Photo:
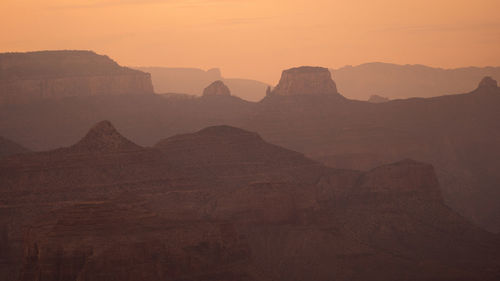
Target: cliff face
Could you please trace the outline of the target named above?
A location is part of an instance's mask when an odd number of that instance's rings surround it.
[[[281,95],[285,96],[300,95],[315,95],[334,94],[338,94],[335,82],[332,80],[331,75],[328,69],[320,67],[312,67],[304,66],[302,67],[294,68],[283,71],[281,78],[278,84],[271,93],[271,95]]]
[[[108,57],[85,51],[48,51],[46,52],[20,53],[10,53],[0,54],[0,104],[26,103],[34,100],[46,98],[57,98],[75,96],[114,95],[133,94],[154,94],[150,74],[122,67]]]

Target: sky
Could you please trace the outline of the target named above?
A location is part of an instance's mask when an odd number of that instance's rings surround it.
[[[220,67],[224,77],[240,77],[260,80],[272,84],[277,82],[283,69],[303,65],[314,65],[334,68],[376,61],[403,64],[419,64],[447,68],[470,66],[500,66],[500,0],[420,0],[416,1],[394,0],[197,0],[0,0],[0,52],[69,49],[92,50],[100,54],[106,54],[122,65],[137,66],[194,67],[205,69]]]

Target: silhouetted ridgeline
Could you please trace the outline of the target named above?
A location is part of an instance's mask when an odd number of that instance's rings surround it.
[[[356,66],[347,66],[337,69],[332,69],[332,74],[338,86],[340,93],[351,99],[366,100],[373,95],[378,95],[392,99],[408,98],[415,97],[430,97],[472,91],[476,86],[478,81],[486,76],[492,76],[495,80],[500,80],[500,67],[470,67],[451,69],[435,68],[422,65],[401,65],[385,63],[367,63]]]
[[[42,51],[38,52],[18,53],[0,53],[0,104],[24,103],[46,98],[58,98],[72,96],[116,95],[129,94],[153,94],[153,87],[149,74],[128,68],[122,67],[106,56],[98,55],[90,51]]]
[[[347,66],[337,69],[331,69],[332,75],[341,94],[349,99],[366,100],[373,95],[377,95],[391,99],[396,99],[416,97],[431,97],[472,91],[476,86],[477,82],[485,76],[492,76],[495,80],[500,80],[500,67],[471,67],[452,69],[435,68],[422,65],[402,65],[383,63],[368,63],[355,66]],[[230,88],[234,95],[250,101],[260,101],[265,95],[266,83],[247,79],[233,79],[223,78],[219,69],[211,69],[207,71],[193,68],[140,67],[135,68],[150,73],[157,93],[182,93],[196,95],[201,95],[204,88],[213,81],[221,80]]]

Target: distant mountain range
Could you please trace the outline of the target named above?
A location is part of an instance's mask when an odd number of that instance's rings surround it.
[[[401,99],[415,97],[431,97],[472,91],[476,86],[478,81],[486,76],[490,76],[500,81],[500,67],[471,67],[451,69],[435,68],[422,65],[401,65],[385,63],[367,63],[356,66],[347,66],[337,69],[330,69],[333,77],[341,94],[350,99],[367,100],[374,95],[392,99]],[[193,68],[140,67],[139,70],[151,73],[156,93],[180,93],[196,95],[200,95],[207,85],[216,80],[223,80],[235,95],[250,101],[258,101],[264,98],[267,84],[259,81],[244,79],[223,79],[219,69],[204,70]]]
[[[415,97],[431,97],[464,92],[469,92],[476,88],[477,82],[486,76],[490,76],[497,80],[500,80],[500,67],[470,67],[451,69],[435,68],[422,65],[401,65],[385,63],[367,63],[356,66],[347,66],[337,69],[331,69],[332,75],[337,84],[340,93],[349,98],[360,100],[368,100],[370,96],[376,95],[392,99],[401,99]]]
[[[259,101],[265,97],[268,84],[250,79],[223,77],[220,70],[215,68],[206,71],[194,68],[140,67],[133,69],[121,66],[107,56],[99,55],[91,51],[66,50],[68,51],[44,51],[21,53],[0,53],[0,104],[24,103],[47,98],[61,98],[75,96],[115,95],[128,94],[151,94],[155,92],[159,94],[184,94],[200,96],[204,88],[214,81],[221,80],[228,86],[233,95],[249,101]],[[430,97],[472,91],[481,78],[487,76],[500,80],[500,67],[474,67],[451,69],[434,68],[421,65],[401,65],[382,63],[368,63],[357,66],[349,66],[330,70],[341,94],[350,99],[367,100],[372,96],[379,96],[383,98],[396,99],[415,97]]]

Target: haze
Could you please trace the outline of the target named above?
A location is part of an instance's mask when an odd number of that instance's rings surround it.
[[[363,1],[316,1],[294,0],[281,1],[245,0],[193,0],[189,1],[167,0],[97,0],[93,1],[29,0],[4,0],[0,3],[1,23],[0,52],[41,50],[46,49],[87,49],[108,55],[124,65],[137,66],[164,66],[209,68],[220,67],[227,76],[252,78],[275,84],[282,69],[300,65],[318,65],[333,67],[375,61],[409,64],[415,63],[443,67],[500,65],[500,18],[498,14],[500,2],[496,0],[460,1],[444,0],[400,1],[391,0]]]

